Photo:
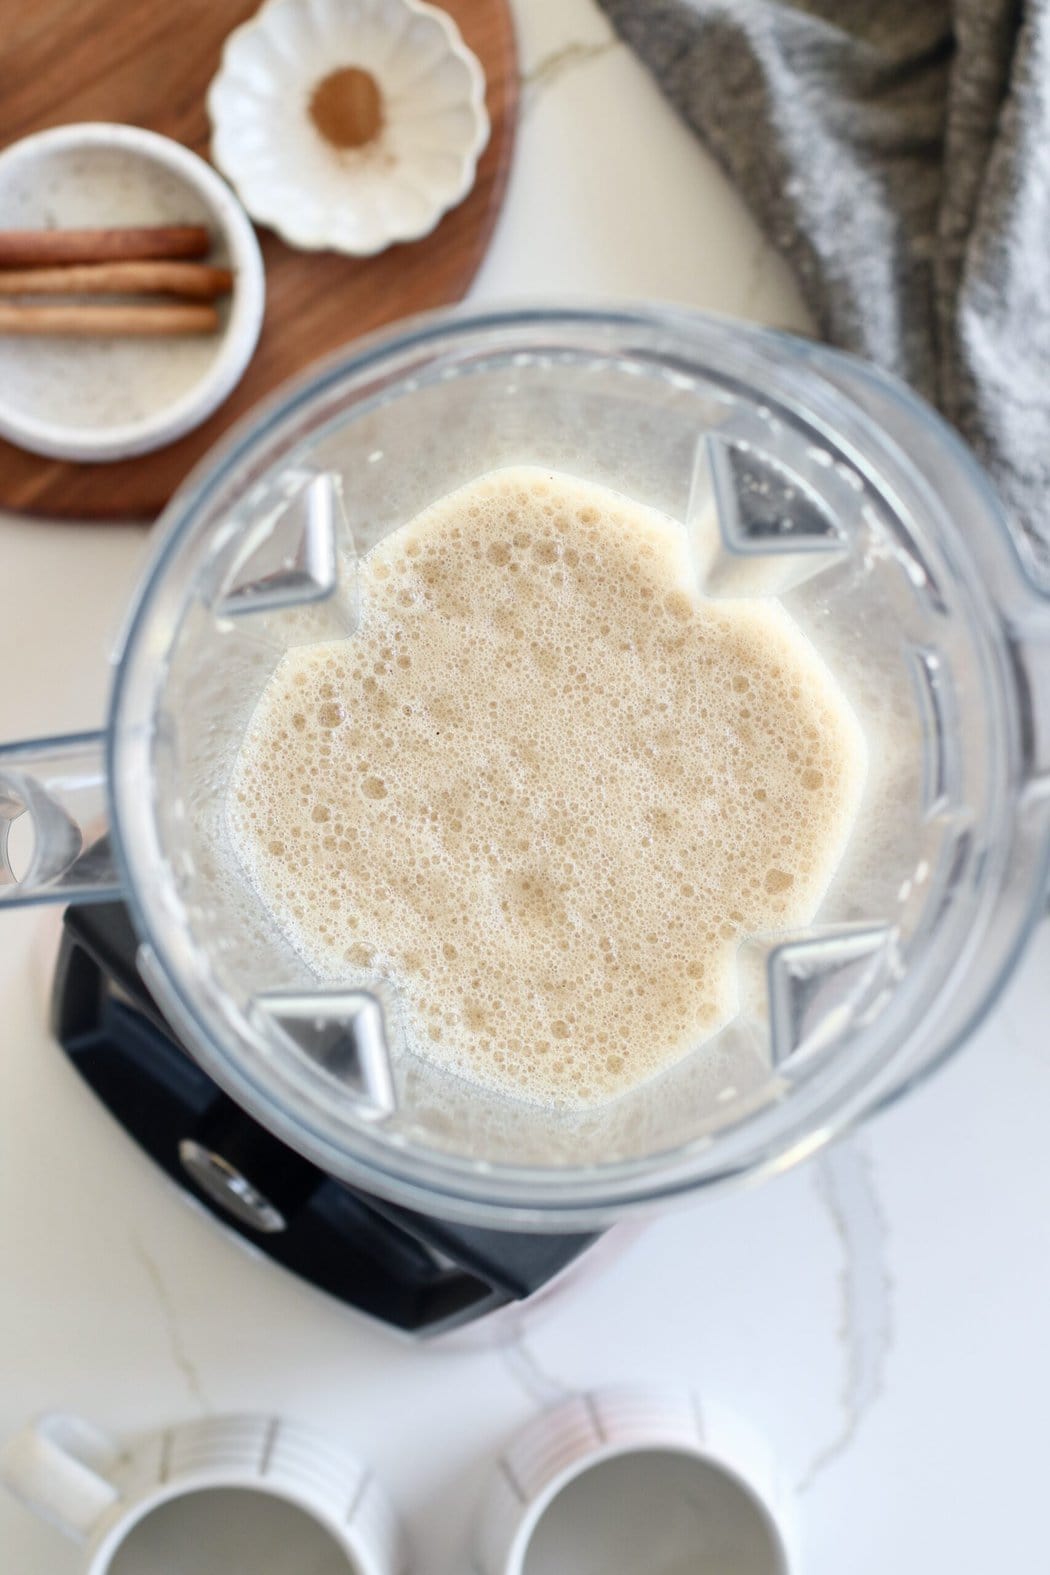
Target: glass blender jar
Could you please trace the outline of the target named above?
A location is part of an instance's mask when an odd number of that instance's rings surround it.
[[[193,1058],[242,1110],[328,1176],[390,1204],[463,1225],[529,1233],[593,1232],[633,1210],[794,1163],[913,1084],[961,1043],[1001,989],[1045,903],[1050,827],[1050,599],[1023,544],[969,453],[935,415],[894,380],[825,347],[672,309],[545,309],[439,313],[362,342],[260,408],[189,479],[168,508],[124,635],[105,733],[22,743],[0,750],[0,901],[126,902],[137,938],[139,973]],[[830,665],[868,732],[870,766],[857,835],[814,923],[803,931],[755,937],[739,950],[740,1012],[716,1038],[617,1101],[571,1115],[506,1101],[415,1057],[402,1038],[396,980],[343,991],[321,983],[275,928],[236,862],[226,832],[223,800],[239,740],[270,673],[290,645],[351,635],[358,615],[356,558],[438,496],[501,464],[540,465],[612,487],[681,520],[704,595],[777,595]],[[14,821],[31,823],[32,851],[15,876]],[[101,805],[109,839],[90,838]]]

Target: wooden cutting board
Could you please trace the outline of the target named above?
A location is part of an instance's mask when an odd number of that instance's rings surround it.
[[[76,519],[152,520],[187,473],[226,427],[281,382],[340,345],[399,317],[456,301],[465,294],[484,255],[504,194],[514,139],[518,86],[515,39],[506,0],[442,0],[484,68],[492,133],[472,193],[427,237],[366,259],[296,252],[267,231],[260,231],[267,281],[267,309],[260,343],[242,381],[224,405],[199,428],[174,444],[134,459],[93,465],[66,463],[35,456],[0,440],[0,507],[19,512]],[[204,100],[228,33],[255,12],[259,0],[51,0],[8,6],[0,49],[0,146],[54,124],[101,119],[138,124],[175,138],[207,157],[209,132]]]

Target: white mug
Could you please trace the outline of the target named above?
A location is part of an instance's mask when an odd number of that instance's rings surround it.
[[[500,1459],[482,1513],[476,1546],[479,1575],[682,1575],[712,1575],[730,1569],[737,1575],[789,1575],[789,1494],[765,1445],[735,1417],[698,1402],[688,1393],[622,1387],[573,1397],[537,1418],[516,1437]]]
[[[0,1474],[9,1489],[31,1509],[86,1545],[84,1575],[286,1575],[403,1575],[405,1560],[401,1531],[391,1506],[369,1470],[314,1430],[275,1416],[228,1416],[190,1423],[121,1443],[76,1416],[48,1414],[15,1436],[0,1455]]]

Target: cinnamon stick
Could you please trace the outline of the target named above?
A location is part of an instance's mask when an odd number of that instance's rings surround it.
[[[147,337],[189,335],[215,332],[219,324],[218,314],[214,306],[176,303],[152,305],[49,304],[39,305],[0,303],[0,335],[125,337],[138,336]]]
[[[211,299],[229,292],[234,278],[229,269],[191,262],[145,261],[119,261],[48,268],[0,269],[0,296],[38,294],[167,294],[182,297]]]
[[[207,228],[199,225],[160,225],[101,229],[0,230],[0,267],[5,268],[143,259],[201,257],[210,249],[210,237]]]

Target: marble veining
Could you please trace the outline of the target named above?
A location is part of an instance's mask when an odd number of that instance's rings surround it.
[[[201,1416],[210,1416],[214,1411],[203,1386],[197,1364],[190,1355],[176,1305],[158,1262],[137,1235],[132,1235],[129,1241],[135,1256],[141,1264],[148,1278],[158,1304],[172,1362],[183,1381],[187,1397]]]
[[[893,1343],[893,1281],[888,1261],[888,1229],[877,1190],[873,1159],[863,1140],[855,1137],[822,1154],[813,1167],[816,1196],[827,1216],[842,1258],[838,1272],[840,1315],[836,1336],[842,1372],[840,1395],[841,1423],[820,1447],[797,1483],[798,1492],[806,1492],[822,1473],[850,1448],[869,1410],[884,1392],[887,1366]]]
[[[569,1397],[573,1392],[572,1386],[545,1368],[538,1359],[529,1340],[526,1316],[523,1312],[515,1312],[509,1318],[506,1326],[508,1337],[505,1344],[500,1347],[498,1353],[507,1372],[529,1400],[541,1409],[545,1409]]]
[[[567,75],[624,47],[612,34],[604,40],[596,42],[571,41],[547,52],[522,74],[522,116],[531,111],[540,95]]]

